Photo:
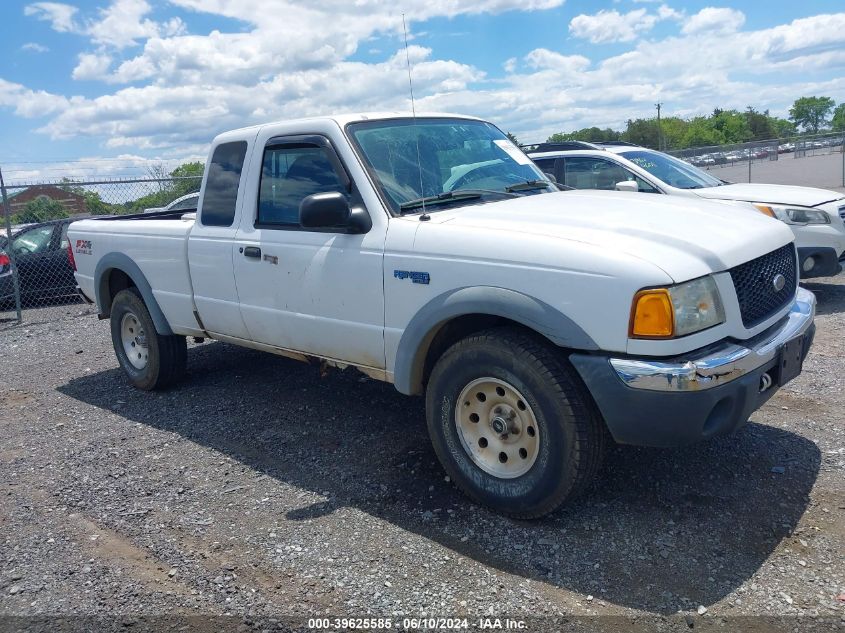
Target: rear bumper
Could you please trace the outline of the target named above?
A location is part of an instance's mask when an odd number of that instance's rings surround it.
[[[842,270],[842,265],[835,249],[831,247],[797,247],[800,276],[802,279],[806,279],[818,277],[828,277],[838,275]],[[805,271],[805,263],[809,269]],[[845,251],[842,256],[845,257]]]
[[[782,321],[754,339],[740,343],[725,342],[689,357],[657,360],[649,359],[615,358],[602,355],[573,354],[570,359],[589,389],[615,440],[620,443],[664,447],[684,445],[733,431],[741,425],[776,392],[780,379],[781,349],[785,343],[800,337],[803,341],[802,355],[806,356],[814,335],[815,296],[800,287],[792,309]]]

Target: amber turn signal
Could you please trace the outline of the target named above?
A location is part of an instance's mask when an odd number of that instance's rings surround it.
[[[773,218],[777,218],[777,217],[773,209],[769,206],[761,204],[754,204],[758,211],[768,216]]]
[[[667,289],[651,289],[638,291],[634,299],[630,328],[630,336],[634,338],[671,338],[674,333],[674,309],[670,295]]]

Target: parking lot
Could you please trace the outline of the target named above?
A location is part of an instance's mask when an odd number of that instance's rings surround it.
[[[777,161],[763,160],[753,162],[750,167],[746,161],[730,165],[710,167],[708,171],[717,178],[739,183],[754,182],[806,186],[845,191],[845,163],[842,152],[796,158],[791,154],[781,154]]]
[[[423,403],[352,371],[321,375],[316,367],[215,342],[190,346],[188,379],[165,393],[144,393],[128,387],[112,352],[108,326],[83,305],[61,305],[30,311],[27,323],[0,328],[3,374],[0,390],[0,531],[0,614],[87,614],[126,617],[141,614],[231,614],[246,618],[289,616],[417,616],[692,615],[699,617],[746,615],[845,617],[845,394],[845,280],[842,276],[807,285],[819,298],[816,342],[801,376],[782,390],[735,436],[679,450],[611,449],[599,480],[584,497],[541,522],[511,521],[470,504],[444,477],[426,436]]]

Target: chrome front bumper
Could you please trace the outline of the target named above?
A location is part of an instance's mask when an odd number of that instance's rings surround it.
[[[629,387],[643,390],[677,392],[705,390],[727,383],[754,371],[777,358],[782,344],[806,333],[813,325],[816,301],[814,294],[799,287],[790,311],[774,331],[767,332],[762,338],[755,338],[750,346],[729,343],[696,359],[673,361],[665,361],[619,358],[609,358],[610,363],[619,378]]]

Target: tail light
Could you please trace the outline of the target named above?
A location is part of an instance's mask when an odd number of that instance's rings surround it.
[[[68,259],[71,266],[74,272],[78,270],[75,262],[75,258],[73,252],[73,245],[69,241],[67,250],[68,252]]]
[[[11,265],[11,261],[8,255],[4,252],[0,252],[0,273],[5,273]]]

